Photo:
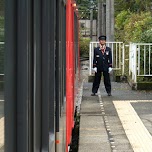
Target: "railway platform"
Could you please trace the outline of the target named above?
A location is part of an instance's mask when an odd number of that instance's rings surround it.
[[[92,83],[88,83],[84,75],[87,75],[87,68],[83,68],[82,71],[84,78],[82,93],[82,98],[80,108],[80,118],[79,141],[79,152],[134,152],[151,152],[152,148],[152,91],[140,91],[132,90],[128,83],[112,82],[112,96],[107,96],[102,81],[97,96],[91,96]]]

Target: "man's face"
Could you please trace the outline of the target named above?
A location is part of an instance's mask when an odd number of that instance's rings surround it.
[[[106,41],[105,40],[101,40],[99,42],[101,45],[105,45]]]

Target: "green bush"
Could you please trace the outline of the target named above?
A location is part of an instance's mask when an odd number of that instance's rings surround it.
[[[115,37],[116,41],[124,41],[125,42],[124,32],[124,28],[127,23],[128,23],[128,19],[129,19],[131,13],[129,11],[123,10],[125,11],[122,11],[116,16],[115,21]]]
[[[151,29],[152,23],[152,18],[150,12],[142,12],[141,14],[137,14],[133,13],[128,20],[128,24],[126,24],[124,28],[125,36],[125,40],[128,42],[141,42],[141,38],[144,32],[150,29]]]
[[[152,28],[148,30],[143,33],[141,37],[141,42],[148,43],[152,43]]]
[[[130,15],[130,12],[128,11],[124,11],[126,10],[122,11],[116,16],[115,22],[116,20],[115,24],[115,28],[119,30],[123,30],[125,25],[126,25],[126,23]]]
[[[152,82],[152,77],[150,76],[146,76],[148,77],[144,76],[137,76],[137,82]]]
[[[116,16],[115,23],[115,36],[117,41],[122,41],[127,43],[132,42],[149,42],[150,40],[148,38],[151,35],[148,33],[152,26],[152,18],[150,12],[132,13],[128,11],[122,11]],[[145,34],[147,38],[146,39],[144,38],[143,34]],[[147,30],[148,32],[146,32]]]
[[[82,38],[81,36],[80,41],[80,56],[82,57],[87,56],[88,58],[89,54],[89,49],[90,39],[88,38]]]
[[[126,43],[124,44],[128,44],[129,42],[140,43],[152,43],[152,18],[150,12],[132,13],[134,12],[126,11],[122,11],[116,16],[115,21],[115,35],[116,41],[122,41]],[[141,57],[141,64],[140,69],[141,73],[144,73],[143,69],[144,65],[144,52],[141,51],[140,55]],[[137,82],[151,82],[152,80],[144,77],[138,77],[137,80]],[[126,71],[130,71],[128,69],[129,62],[125,60],[125,75],[130,75]],[[147,51],[147,49],[149,50],[149,48],[146,48],[146,62],[147,63],[149,62],[149,58],[147,58],[149,53],[149,51]],[[126,50],[125,48],[125,57],[128,58],[129,58],[129,50]],[[149,66],[150,65],[146,64],[146,70],[147,68],[146,73],[149,73]],[[142,51],[144,48],[141,47]],[[151,69],[152,69],[152,64],[150,68]],[[151,72],[152,70],[150,71]]]

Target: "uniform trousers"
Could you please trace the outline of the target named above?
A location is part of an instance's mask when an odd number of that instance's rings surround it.
[[[107,93],[111,93],[111,85],[110,76],[108,72],[105,71],[101,72],[99,71],[95,73],[95,76],[92,88],[92,93],[97,93],[98,90],[100,85],[101,78],[101,74],[103,73],[104,81],[105,88]]]

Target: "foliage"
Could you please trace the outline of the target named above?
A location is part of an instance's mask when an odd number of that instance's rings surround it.
[[[141,7],[137,10],[136,11],[134,6],[134,10],[129,8],[127,9],[125,9],[118,13],[117,11],[117,14],[115,18],[115,35],[116,41],[122,41],[128,44],[129,42],[148,43],[152,43],[152,19],[151,15],[152,15],[150,11],[148,11],[148,9]],[[146,48],[146,59],[144,57],[144,51],[141,51],[140,55],[141,63],[140,67],[140,71],[143,75],[144,71],[144,68],[143,70],[144,64],[144,60],[146,60],[146,63],[150,62],[149,61],[149,56],[148,58],[149,52],[147,49],[149,50],[149,48]],[[137,82],[150,82],[152,81],[151,77],[150,79],[146,77],[138,77],[137,80]],[[149,65],[150,64],[146,64],[146,65],[146,73],[149,73]],[[125,71],[128,71],[126,67],[128,67],[129,63],[125,61]],[[129,51],[127,52],[125,52],[125,55],[127,59],[129,54]],[[125,76],[129,74],[125,72]],[[150,68],[151,69],[152,69],[152,65]]]
[[[150,77],[142,76],[138,76],[137,78],[137,82],[152,82],[152,77],[148,76]]]
[[[135,13],[139,13],[145,11],[143,12],[147,11],[151,11],[151,7],[152,3],[151,5],[151,0],[143,0],[145,1],[141,0],[115,0],[115,15],[117,16],[121,11],[126,10],[126,11],[129,10],[131,12]]]
[[[90,10],[93,9],[93,19],[97,19],[97,0],[88,0],[90,1],[86,0],[77,0],[78,7],[79,11],[79,14],[81,19],[90,19]]]
[[[124,11],[126,10],[122,11],[116,16],[115,21],[115,39],[119,41],[119,40],[124,41],[125,41],[124,38],[124,28],[127,23],[129,18],[131,14],[129,11]]]
[[[115,24],[116,34],[115,32],[116,40],[120,40],[128,43],[129,42],[142,42],[144,33],[147,34],[146,31],[149,31],[151,29],[152,23],[152,18],[150,12],[132,13],[129,11],[122,11],[121,13],[116,16]],[[145,40],[144,42],[146,42]]]
[[[120,11],[122,12],[118,14],[116,18],[116,28],[120,30],[123,30],[125,25],[126,25],[126,22],[130,15],[130,12],[125,10],[124,11]]]
[[[89,56],[89,47],[90,39],[89,38],[85,38],[81,37],[80,40],[80,55],[81,57],[88,56]]]
[[[128,24],[126,24],[124,28],[125,36],[125,40],[128,42],[141,42],[141,38],[143,33],[151,28],[152,23],[152,19],[150,13],[150,12],[143,12],[139,14],[137,14],[133,13],[128,20]]]
[[[148,43],[152,43],[152,28],[144,32],[143,33],[141,37],[141,42]]]
[[[137,90],[148,90],[146,91],[151,90],[152,90],[152,82],[148,81],[149,82],[138,82],[137,85]]]

